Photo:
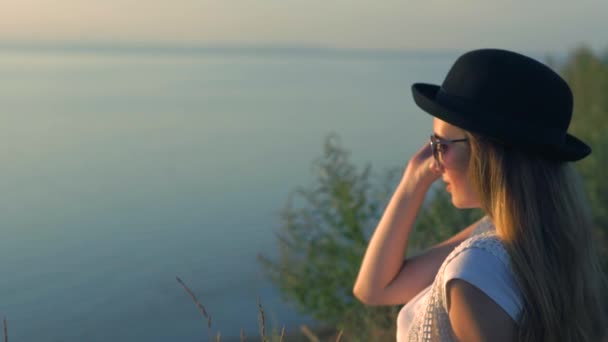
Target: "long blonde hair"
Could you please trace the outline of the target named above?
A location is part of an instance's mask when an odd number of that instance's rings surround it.
[[[471,148],[469,171],[480,197],[482,208],[493,220],[498,234],[510,255],[512,268],[521,291],[524,308],[518,327],[519,341],[598,341],[604,336],[605,312],[605,302],[606,280],[601,270],[595,242],[592,217],[578,176],[571,163],[547,160],[528,154],[522,150],[502,145],[482,136],[467,132]]]

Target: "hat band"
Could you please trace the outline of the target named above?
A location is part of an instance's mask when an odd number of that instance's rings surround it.
[[[461,113],[459,114],[476,114],[472,121],[479,123],[479,121],[487,121],[484,126],[491,131],[485,133],[500,134],[502,139],[511,140],[518,139],[520,143],[525,142],[546,145],[562,145],[565,141],[566,135],[566,131],[562,129],[545,125],[540,125],[530,121],[520,122],[515,122],[505,114],[501,115],[488,115],[484,117],[483,113],[490,113],[501,114],[495,109],[488,109],[465,98],[449,94],[441,87],[436,94],[435,100],[444,106]],[[505,127],[512,127],[516,125],[512,132],[504,132]]]

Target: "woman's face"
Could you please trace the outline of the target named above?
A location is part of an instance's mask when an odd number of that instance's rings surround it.
[[[451,195],[453,205],[458,208],[479,208],[480,204],[479,197],[474,189],[473,185],[468,174],[468,168],[471,150],[468,141],[466,142],[457,142],[445,145],[443,154],[441,170],[443,180],[446,184],[446,189]],[[466,138],[464,131],[459,128],[439,119],[434,118],[433,125],[433,133],[441,140],[453,140]]]

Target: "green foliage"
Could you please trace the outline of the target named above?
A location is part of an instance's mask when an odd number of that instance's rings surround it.
[[[357,265],[360,261],[367,244],[366,230],[379,219],[381,202],[374,193],[370,179],[371,166],[367,165],[360,173],[350,162],[348,152],[341,148],[337,136],[331,134],[325,141],[323,156],[314,162],[314,171],[317,176],[317,182],[308,189],[299,188],[290,195],[286,205],[281,213],[281,229],[277,234],[279,245],[279,260],[275,262],[260,254],[260,259],[272,281],[278,285],[284,297],[296,304],[300,311],[313,316],[317,320],[340,327],[345,316],[360,322],[367,319],[371,311],[383,313],[391,310],[386,308],[374,310],[366,308],[352,297],[352,289],[358,270]],[[366,311],[364,315],[354,315],[352,314]]]
[[[567,62],[560,68],[560,72],[569,84],[574,94],[574,110],[571,132],[592,147],[592,154],[577,164],[585,185],[596,225],[596,229],[600,245],[601,258],[605,272],[608,273],[608,244],[606,238],[608,234],[608,184],[605,180],[606,168],[608,164],[608,49],[604,57],[600,57],[587,48],[582,47],[573,51],[570,55]]]

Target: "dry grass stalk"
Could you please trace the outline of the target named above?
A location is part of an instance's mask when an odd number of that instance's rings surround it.
[[[340,342],[341,339],[343,334],[343,330],[340,330],[338,336],[337,334],[336,342]]]
[[[211,328],[211,315],[207,313],[206,309],[199,301],[196,296],[184,282],[176,275],[176,279],[188,294],[204,317],[208,319],[208,328]],[[262,342],[266,342],[267,341],[265,333],[265,315],[259,296],[257,300],[260,317],[261,327],[260,326]],[[320,340],[307,325],[302,325],[300,329],[303,334],[312,342],[320,342]],[[7,326],[6,319],[4,319],[4,330],[5,342],[8,342],[7,331]],[[283,326],[281,331],[280,342],[283,342],[285,337],[285,326]],[[240,333],[240,338],[241,342],[245,342],[246,338],[242,327]],[[218,330],[216,337],[216,342],[221,342],[221,334]],[[336,342],[340,341],[343,333],[342,329],[337,336]],[[210,337],[211,340],[212,335]]]
[[[213,335],[211,329],[211,315],[209,315],[206,311],[205,307],[200,303],[196,296],[181,279],[177,276],[176,275],[176,279],[184,289],[189,295],[201,313],[202,313],[203,317],[207,318],[207,326],[209,330],[209,341],[213,341]]]
[[[312,342],[320,342],[320,340],[312,331],[307,325],[302,325],[300,328],[301,332]]]
[[[208,328],[211,328],[211,316],[206,312],[205,308],[198,300],[196,296],[186,285],[177,275],[176,279],[184,289],[190,296],[197,307],[204,317],[207,318]]]
[[[262,342],[266,342],[265,329],[265,318],[263,308],[260,301],[260,300],[259,296],[257,299],[259,311],[260,312],[261,328],[261,332]]]

